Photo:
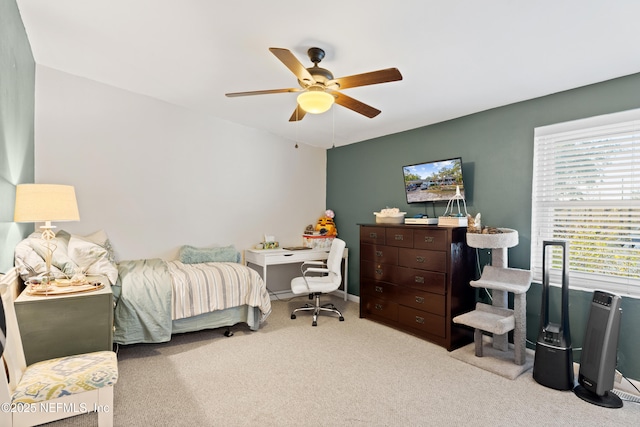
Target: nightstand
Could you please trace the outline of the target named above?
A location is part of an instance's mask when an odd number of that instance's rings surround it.
[[[71,355],[112,349],[113,325],[113,297],[110,284],[106,277],[99,277],[99,281],[106,285],[100,290],[63,295],[49,296],[30,296],[24,290],[16,300],[14,304],[21,335],[27,365],[44,360]]]

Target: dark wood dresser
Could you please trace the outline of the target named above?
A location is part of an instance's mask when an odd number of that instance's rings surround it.
[[[469,281],[475,279],[476,251],[466,245],[466,227],[443,227],[423,225],[412,225],[369,224],[360,226],[360,317],[370,319],[416,335],[444,347],[449,351],[473,341],[472,330],[453,324],[452,317],[473,310],[475,305],[475,289],[469,285]]]

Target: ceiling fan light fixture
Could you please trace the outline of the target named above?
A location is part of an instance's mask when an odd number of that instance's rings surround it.
[[[325,112],[330,109],[336,99],[330,94],[321,90],[309,90],[298,95],[297,101],[300,106],[305,112],[313,114],[320,114]]]
[[[314,66],[306,68],[289,49],[272,47],[268,50],[296,76],[300,87],[229,93],[224,94],[228,97],[282,93],[299,93],[296,107],[288,122],[296,122],[303,119],[307,113],[320,114],[329,110],[334,103],[369,118],[375,118],[381,111],[356,99],[350,97],[340,92],[340,90],[402,80],[402,76],[397,68],[390,68],[358,74],[334,78],[333,73],[326,69],[322,68],[318,65],[326,54],[323,49],[315,47],[310,48],[307,53]]]

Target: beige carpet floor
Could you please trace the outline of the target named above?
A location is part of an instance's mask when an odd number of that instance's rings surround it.
[[[558,391],[541,386],[533,380],[530,371],[510,380],[451,357],[446,350],[416,337],[358,317],[358,304],[334,298],[335,305],[343,309],[346,320],[340,323],[336,318],[321,317],[317,327],[312,327],[310,318],[302,313],[295,321],[289,318],[290,310],[305,303],[305,297],[290,301],[274,301],[272,314],[260,330],[254,333],[241,324],[233,328],[235,336],[227,338],[218,330],[175,335],[170,343],[126,346],[119,348],[119,380],[115,388],[115,426],[465,426],[553,426],[564,425],[587,426],[636,426],[640,419],[640,404],[628,403],[621,409],[605,409],[582,401],[571,392]],[[49,424],[53,426],[96,426],[96,414],[86,414]]]

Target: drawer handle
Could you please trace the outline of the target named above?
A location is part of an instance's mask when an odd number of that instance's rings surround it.
[[[425,278],[422,276],[415,276],[415,283],[421,283],[421,284],[425,283]]]
[[[416,323],[423,324],[424,324],[425,320],[423,317],[417,316],[415,317]]]
[[[375,309],[378,310],[382,310],[383,308],[384,307],[380,304],[375,304]]]
[[[422,297],[416,296],[415,298],[415,302],[421,304],[425,303],[424,302],[424,298]]]
[[[395,240],[398,241],[402,241],[404,237],[402,234],[397,234],[395,235],[394,236]]]
[[[380,286],[375,286],[375,292],[381,293],[383,292],[383,288]]]
[[[426,257],[420,256],[416,256],[416,261],[419,263],[424,263],[426,259],[424,258]]]
[[[433,243],[435,242],[435,238],[431,236],[425,236],[424,240],[426,244],[427,243]]]
[[[376,250],[376,257],[381,257],[383,256],[383,252],[378,250],[377,252]]]
[[[375,269],[376,276],[377,275],[381,275],[383,274],[383,270],[381,269]]]
[[[370,238],[377,239],[377,233],[373,232],[372,231],[369,235]]]

